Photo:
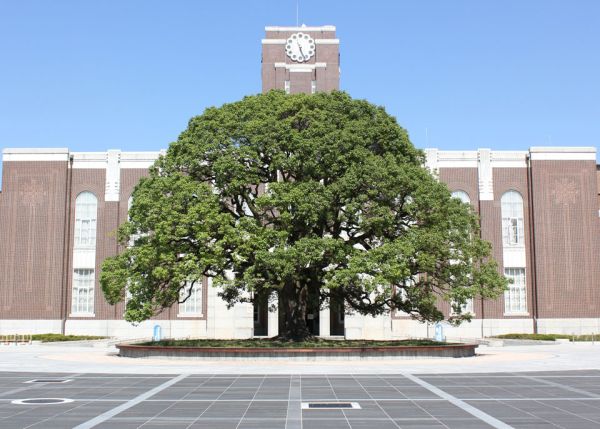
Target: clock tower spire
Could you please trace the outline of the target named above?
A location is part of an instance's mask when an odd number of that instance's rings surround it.
[[[335,26],[328,26],[310,27],[304,25],[293,27],[265,27],[266,36],[262,41],[262,91],[266,92],[273,89],[279,89],[284,90],[288,93],[314,93],[318,91],[330,91],[339,89],[339,41],[335,34],[336,30]]]

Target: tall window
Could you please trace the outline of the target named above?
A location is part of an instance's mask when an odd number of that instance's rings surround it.
[[[504,274],[507,278],[512,280],[512,282],[509,286],[509,289],[505,291],[505,314],[521,314],[527,312],[526,299],[526,285],[525,268],[505,268]]]
[[[179,316],[202,316],[202,289],[203,283],[200,279],[200,281],[195,282],[190,293],[190,285],[186,284],[184,288],[181,289],[180,294],[179,301],[183,301],[185,298],[185,302],[179,303]]]
[[[311,94],[315,94],[317,90],[317,84],[316,80],[312,80],[311,83]]]
[[[135,233],[130,236],[128,244],[129,248],[130,247],[134,246],[136,240],[140,238],[142,234],[135,234]],[[132,221],[131,220],[129,213],[131,209],[133,201],[133,196],[130,196],[128,200],[128,221]]]
[[[285,80],[287,81],[284,81],[284,89],[286,94],[289,94],[291,90],[291,85],[289,80]]]
[[[451,196],[458,199],[462,202],[465,203],[470,204],[470,198],[468,194],[464,191],[460,190],[457,190],[452,192]]]
[[[461,190],[457,190],[452,192],[451,197],[458,199],[463,203],[470,204],[470,198],[466,191]],[[473,307],[473,299],[471,298],[466,301],[461,307],[461,313],[469,313],[474,314]],[[453,309],[451,312],[454,313]]]
[[[503,235],[503,242],[505,246],[524,246],[524,232],[523,209],[523,199],[520,193],[513,190],[504,193],[501,199],[502,227]]]
[[[73,282],[72,305],[72,314],[94,314],[94,269],[74,269]]]
[[[74,243],[75,247],[94,247],[96,243],[97,203],[97,199],[95,195],[90,192],[83,192],[77,196],[75,210],[75,220]]]

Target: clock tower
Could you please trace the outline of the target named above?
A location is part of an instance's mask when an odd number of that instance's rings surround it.
[[[299,27],[273,27],[269,26],[265,28],[266,35],[262,42],[262,91],[266,92],[273,89],[279,89],[284,90],[288,93],[314,93],[318,91],[330,91],[339,89],[339,40],[335,36],[336,26],[329,26],[309,27],[304,25]]]

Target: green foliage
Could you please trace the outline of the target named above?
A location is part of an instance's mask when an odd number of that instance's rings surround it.
[[[415,346],[437,346],[449,344],[425,339],[416,339],[392,341],[350,340],[327,340],[315,338],[310,340],[293,342],[270,339],[221,340],[213,339],[200,339],[164,340],[157,342],[148,342],[139,344],[141,345],[172,347],[199,347],[212,348],[216,347],[231,348],[252,348],[256,347],[265,348],[320,348],[373,347],[387,347],[396,346],[400,347]]]
[[[32,341],[51,342],[73,341],[92,340],[96,340],[108,338],[101,336],[95,336],[73,335],[66,335],[50,333],[44,334],[36,334],[32,335]]]
[[[582,341],[586,342],[599,340],[599,335],[579,335],[557,334],[536,334],[514,333],[508,333],[510,334],[505,334],[494,336],[494,338],[507,339],[530,340],[553,341],[557,339],[568,339],[571,341]]]
[[[306,296],[317,293],[325,306],[332,294],[342,298],[348,311],[376,315],[398,308],[418,320],[439,321],[444,317],[436,305],[440,297],[452,302],[456,314],[449,320],[457,324],[471,316],[460,313],[461,306],[471,297],[495,298],[508,284],[490,257],[490,245],[479,238],[478,221],[470,207],[451,197],[446,185],[436,180],[424,167],[424,154],[411,145],[408,135],[384,109],[341,92],[289,95],[275,91],[207,110],[190,121],[188,127],[151,169],[149,177],[142,179],[134,191],[130,219],[117,232],[125,251],[105,261],[99,281],[110,304],[123,300],[128,290],[126,320],[142,321],[177,302],[193,281],[209,275],[222,289],[221,296],[231,305],[273,292],[279,294],[289,330],[299,332],[304,322]]]

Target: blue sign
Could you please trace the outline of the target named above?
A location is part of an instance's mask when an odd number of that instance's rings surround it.
[[[435,331],[434,340],[440,342],[446,341],[445,340],[443,329],[443,325],[440,323],[436,323],[435,326]]]
[[[155,325],[153,329],[153,341],[160,341],[161,339],[161,326],[159,325]]]

